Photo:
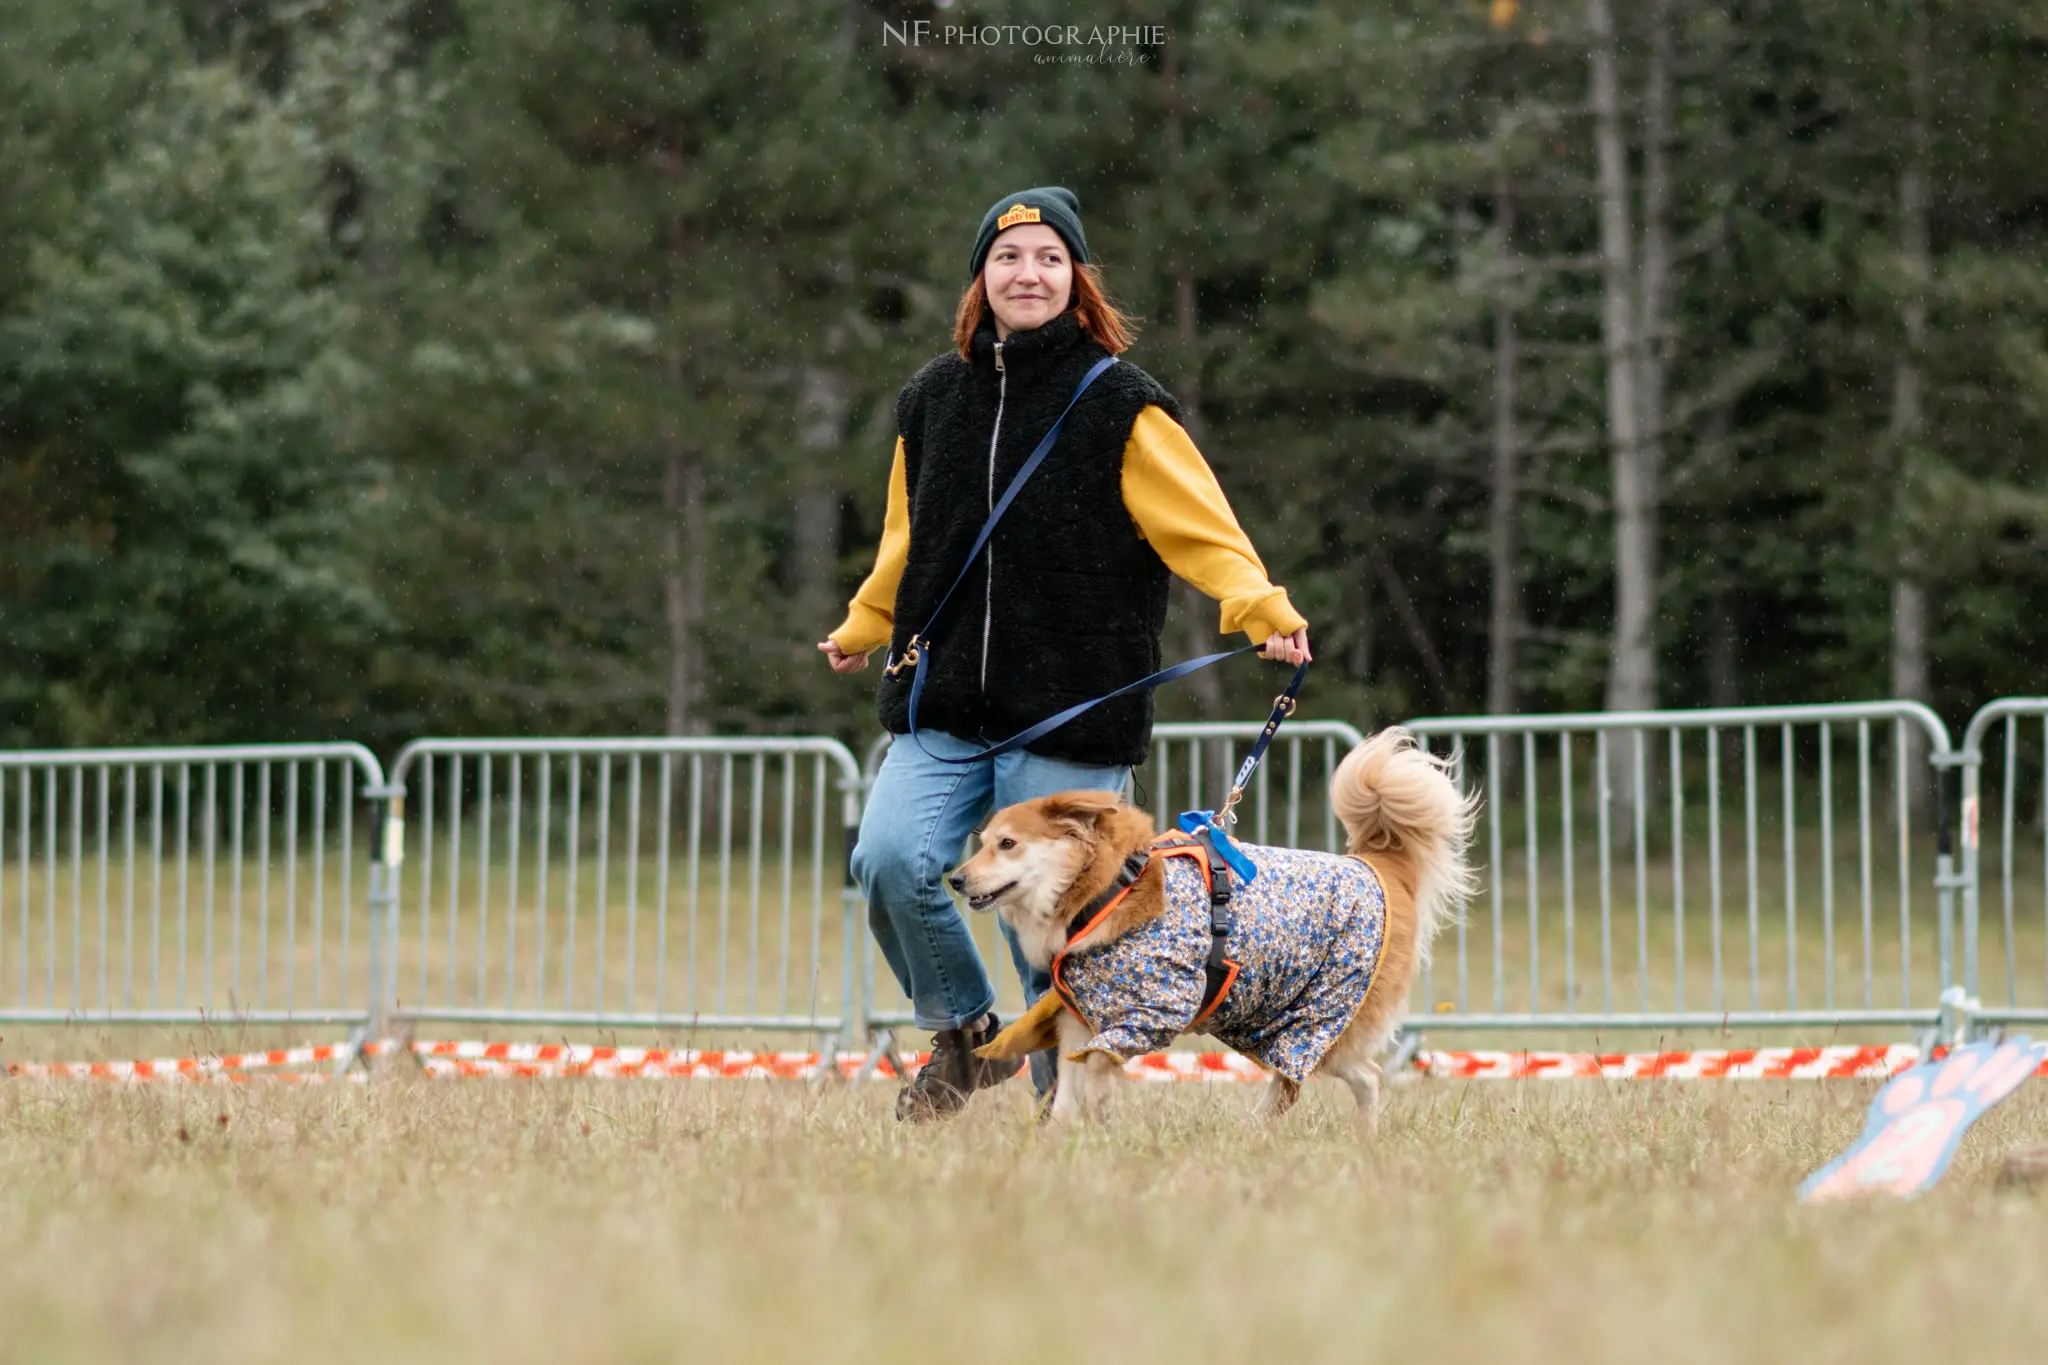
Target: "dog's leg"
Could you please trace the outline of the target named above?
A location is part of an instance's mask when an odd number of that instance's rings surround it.
[[[1376,1127],[1380,1109],[1382,1072],[1378,1062],[1365,1059],[1343,1057],[1331,1059],[1320,1071],[1343,1081],[1350,1089],[1358,1106],[1358,1121],[1362,1130],[1370,1134]]]
[[[1124,1079],[1121,1063],[1107,1054],[1097,1051],[1087,1054],[1084,1061],[1077,1066],[1080,1095],[1080,1117],[1089,1122],[1098,1123],[1107,1121],[1114,1090]]]
[[[1271,1075],[1254,1110],[1255,1117],[1268,1120],[1277,1120],[1289,1110],[1297,1100],[1300,1089],[1299,1083],[1275,1071]]]
[[[1062,1051],[1058,1056],[1056,1085],[1047,1121],[1054,1126],[1065,1126],[1080,1116],[1084,1069],[1083,1064],[1072,1061]]]
[[[1086,1063],[1069,1060],[1068,1054],[1084,1046],[1090,1035],[1089,1029],[1069,1012],[1062,1010],[1056,1019],[1057,1039],[1057,1081],[1048,1120],[1053,1125],[1065,1125],[1083,1116],[1084,1102],[1088,1088]]]

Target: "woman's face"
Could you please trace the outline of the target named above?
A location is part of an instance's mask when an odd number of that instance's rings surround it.
[[[1002,232],[994,239],[984,266],[984,284],[995,318],[998,338],[1006,338],[1011,332],[1032,330],[1065,312],[1072,292],[1073,267],[1066,244],[1055,230],[1042,224],[1023,224]]]

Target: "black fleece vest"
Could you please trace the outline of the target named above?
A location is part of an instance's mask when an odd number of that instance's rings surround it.
[[[1173,396],[1136,366],[1122,361],[1101,375],[1068,415],[1056,444],[1019,495],[950,602],[935,632],[918,723],[971,741],[1003,739],[1068,706],[1102,695],[1159,669],[1171,573],[1137,531],[1121,495],[1124,452],[1135,418],[1149,404],[1182,417]],[[901,656],[961,566],[992,505],[1069,400],[1087,368],[1107,353],[1081,330],[1072,312],[1002,343],[999,374],[993,324],[986,322],[974,339],[972,363],[951,352],[926,364],[899,393],[896,416],[904,445],[910,516],[910,546],[895,605],[891,659]],[[1029,746],[1031,752],[1096,765],[1138,765],[1146,756],[1154,710],[1150,691],[1104,703]],[[880,680],[877,712],[886,730],[907,733],[910,670]]]

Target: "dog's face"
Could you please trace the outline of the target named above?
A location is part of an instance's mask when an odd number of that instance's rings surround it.
[[[1059,903],[1095,857],[1100,817],[1123,806],[1117,795],[1098,791],[1072,791],[1012,805],[996,813],[982,832],[980,851],[953,871],[947,880],[974,911],[993,909],[1018,932],[1043,933],[1059,923]]]

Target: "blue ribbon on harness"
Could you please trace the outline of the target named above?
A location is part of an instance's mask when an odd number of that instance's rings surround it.
[[[1258,875],[1256,865],[1237,847],[1223,828],[1215,823],[1215,813],[1208,810],[1182,812],[1178,818],[1178,826],[1181,831],[1199,839],[1206,835],[1209,845],[1214,851],[1240,879],[1248,883]]]
[[[1257,866],[1236,846],[1226,828],[1236,820],[1232,811],[1282,723],[1296,709],[1296,699],[1310,664],[1305,661],[1298,666],[1288,685],[1275,700],[1274,708],[1233,781],[1231,792],[1222,811],[1199,810],[1184,812],[1178,817],[1178,826],[1182,832],[1198,838],[1205,838],[1212,849],[1247,884],[1257,876]]]

